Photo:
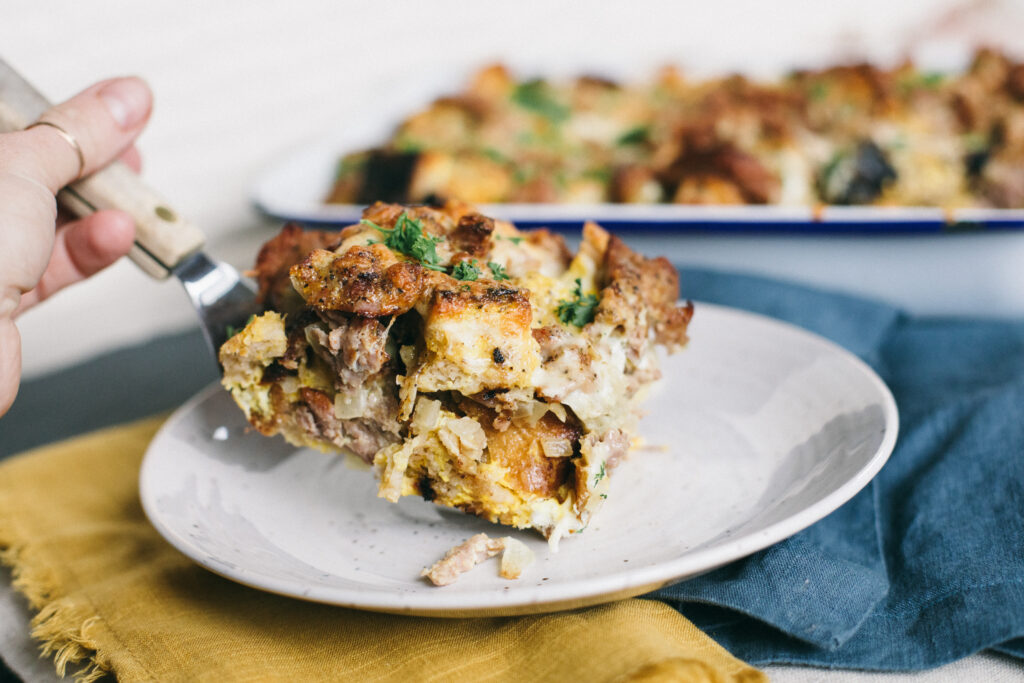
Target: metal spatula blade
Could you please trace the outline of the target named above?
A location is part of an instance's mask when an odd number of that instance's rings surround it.
[[[120,162],[115,163],[63,189],[58,195],[61,205],[72,213],[81,217],[106,209],[117,209],[128,212],[136,222],[136,242],[128,256],[146,272],[159,280],[174,275],[181,281],[199,317],[204,334],[214,354],[229,336],[229,331],[241,329],[257,310],[254,291],[231,265],[210,258],[201,250],[206,240],[201,230],[182,218],[129,168]],[[0,58],[0,133],[22,130],[40,117],[52,105],[23,77]]]
[[[226,263],[212,260],[204,252],[196,252],[173,269],[173,273],[181,281],[199,317],[204,335],[216,356],[218,350],[233,333],[243,328],[250,317],[258,312],[253,289],[240,276],[236,269]]]

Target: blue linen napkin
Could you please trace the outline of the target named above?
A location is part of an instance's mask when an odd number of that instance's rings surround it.
[[[789,321],[839,343],[869,363],[890,386],[900,410],[901,428],[894,454],[872,483],[839,510],[788,540],[710,573],[650,594],[671,604],[737,656],[753,664],[784,663],[877,670],[915,670],[938,666],[987,648],[1024,658],[1024,321],[911,316],[883,303],[757,277],[683,268],[683,293],[693,299],[746,309]]]

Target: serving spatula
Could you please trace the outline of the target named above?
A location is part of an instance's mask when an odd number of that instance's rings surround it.
[[[234,329],[239,329],[257,309],[254,291],[231,265],[210,258],[202,251],[205,241],[202,231],[184,219],[163,199],[122,162],[116,162],[62,189],[57,198],[63,208],[80,217],[105,209],[119,209],[131,215],[136,223],[136,238],[129,257],[147,273],[157,279],[165,279],[172,275],[181,281],[200,319],[202,330],[216,357],[217,351]],[[0,58],[0,133],[18,131],[33,123],[50,107],[50,103],[20,74]]]

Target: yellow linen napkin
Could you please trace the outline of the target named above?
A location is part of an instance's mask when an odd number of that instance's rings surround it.
[[[13,569],[15,584],[39,613],[33,621],[33,636],[42,642],[44,654],[54,655],[58,672],[73,669],[82,680],[113,672],[122,681],[273,681],[356,680],[360,681],[609,680],[744,682],[765,681],[764,675],[730,655],[679,614],[660,602],[635,599],[598,607],[540,616],[468,619],[442,619],[384,615],[298,601],[247,588],[205,571],[167,544],[148,523],[138,501],[137,479],[141,458],[162,419],[150,419],[49,446],[0,463],[0,558]]]

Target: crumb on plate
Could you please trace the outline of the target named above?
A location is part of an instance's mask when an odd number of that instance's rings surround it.
[[[493,540],[484,533],[479,533],[460,544],[448,550],[445,556],[428,569],[424,569],[420,574],[437,586],[445,586],[454,583],[463,573],[467,572],[477,565],[502,552],[499,575],[507,579],[518,579],[523,570],[534,561],[534,554],[523,542],[508,536]]]

